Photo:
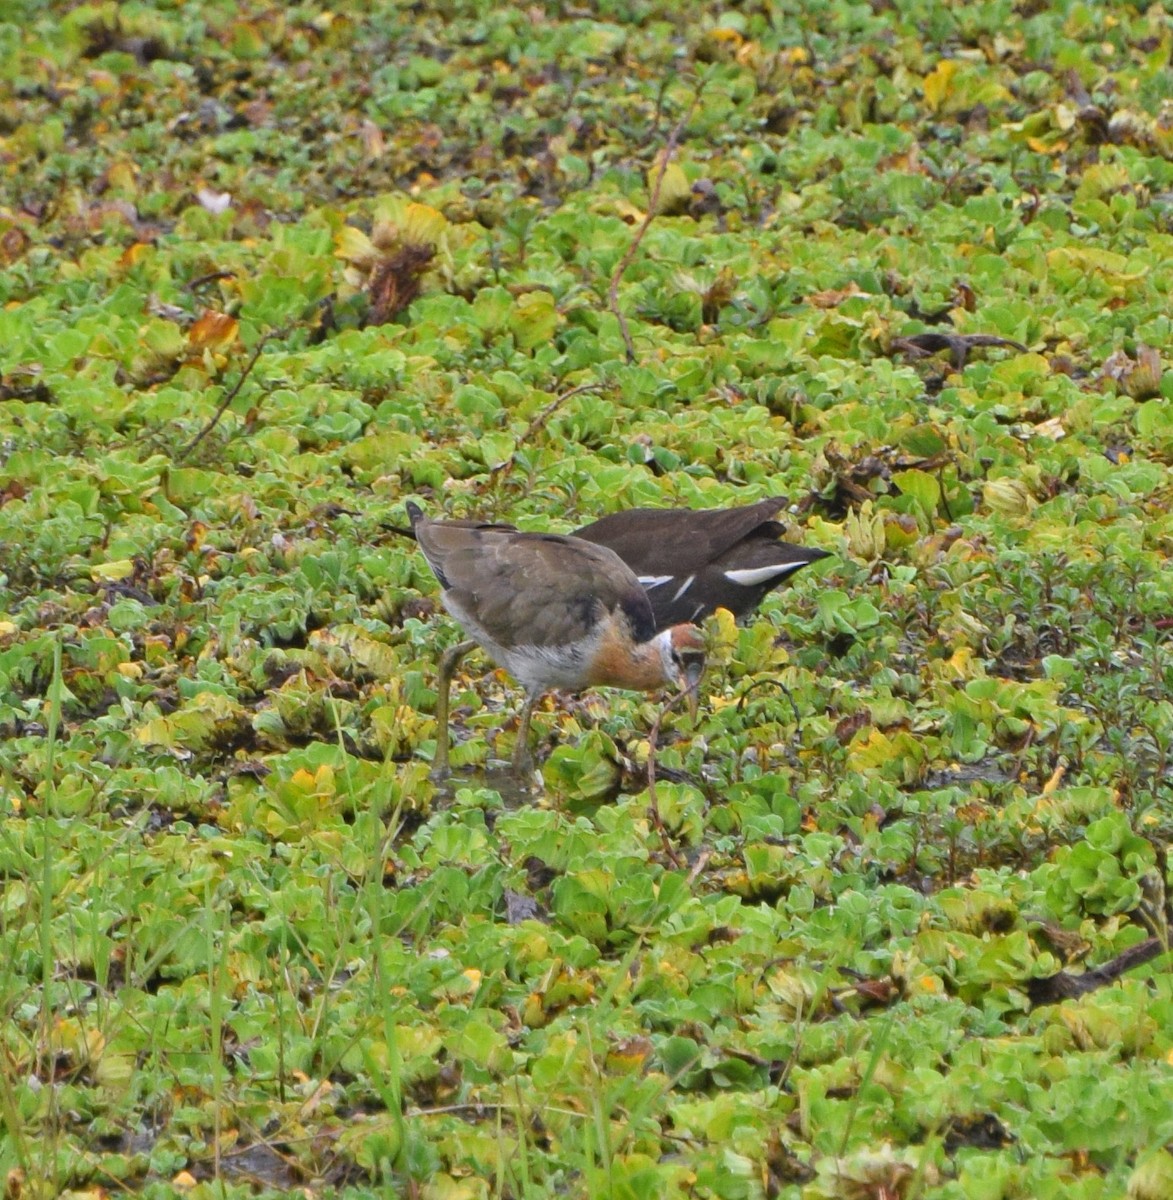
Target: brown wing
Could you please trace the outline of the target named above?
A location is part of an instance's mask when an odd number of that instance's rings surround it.
[[[575,532],[575,536],[611,548],[640,576],[672,575],[683,578],[701,571],[739,543],[756,533],[774,543],[785,529],[771,518],[788,502],[782,497],[773,497],[751,505],[727,509],[700,510],[680,509],[633,509],[610,514]]]
[[[652,607],[635,574],[609,549],[569,537],[515,531],[466,523],[417,521],[415,527],[419,545],[452,602],[472,617],[492,640],[503,646],[566,646],[587,636],[606,613],[621,610],[630,625],[635,642],[646,641],[656,633]]]

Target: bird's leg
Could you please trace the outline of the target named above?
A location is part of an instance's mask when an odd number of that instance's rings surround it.
[[[438,669],[437,696],[435,707],[435,717],[437,725],[436,745],[430,775],[435,780],[441,780],[449,774],[449,709],[451,680],[457,666],[463,657],[475,647],[476,643],[471,640],[466,640],[446,649],[441,656]]]
[[[533,759],[528,747],[532,714],[543,693],[539,690],[528,691],[520,715],[516,741],[512,761],[512,769],[519,778],[524,778],[532,773],[534,765]]]

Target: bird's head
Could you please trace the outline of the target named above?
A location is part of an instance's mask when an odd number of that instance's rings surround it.
[[[693,625],[675,625],[660,635],[665,678],[669,681],[677,684],[688,697],[690,711],[695,719],[698,702],[698,686],[705,667],[705,642],[700,629]]]

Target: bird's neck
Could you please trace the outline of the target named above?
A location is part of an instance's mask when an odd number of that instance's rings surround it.
[[[591,685],[623,687],[634,690],[651,691],[669,682],[664,663],[663,641],[668,635],[667,631],[644,643],[633,642],[625,621],[609,620],[602,631],[597,651],[593,657]]]

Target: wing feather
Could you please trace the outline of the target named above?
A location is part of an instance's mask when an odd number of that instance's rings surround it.
[[[773,497],[747,506],[725,509],[700,510],[680,509],[633,509],[610,514],[576,532],[575,536],[613,548],[625,562],[637,564],[641,575],[674,575],[682,578],[697,573],[752,535],[774,542],[784,531],[784,527],[772,519],[786,503],[785,497]]]
[[[509,528],[450,522],[420,522],[415,529],[420,547],[455,607],[468,614],[494,642],[506,649],[522,646],[567,646],[588,637],[607,614],[620,610],[628,621],[635,641],[647,641],[656,631],[650,602],[635,575],[612,550],[575,538],[546,534],[518,532]]]

